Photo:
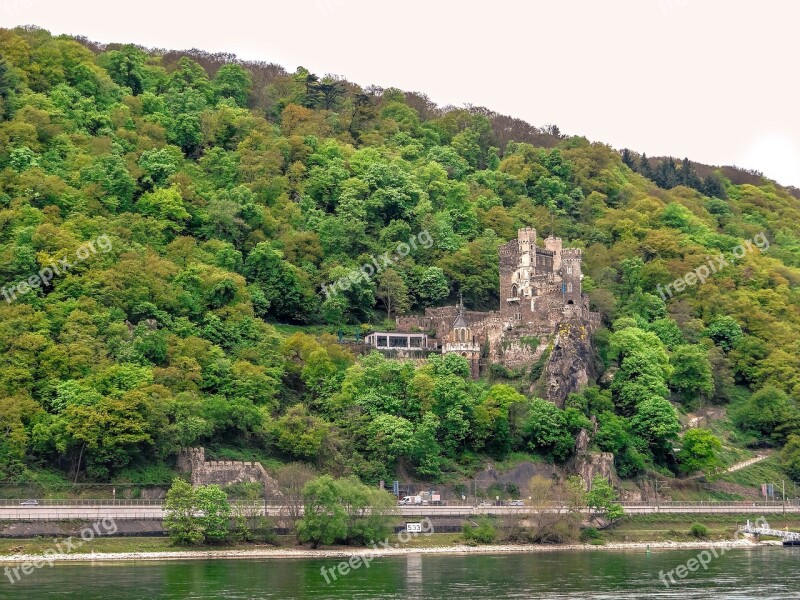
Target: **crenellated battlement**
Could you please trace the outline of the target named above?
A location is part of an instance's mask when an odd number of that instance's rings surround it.
[[[191,482],[193,486],[206,485],[213,483],[220,485],[229,485],[246,482],[251,483],[259,483],[272,494],[280,495],[276,481],[268,474],[260,462],[240,461],[209,461],[205,459],[205,449],[201,447],[182,448],[177,457],[177,466],[180,471],[191,475]]]
[[[536,228],[526,227],[518,230],[518,241],[521,242],[535,243],[537,237],[537,233]]]
[[[579,248],[568,248],[561,251],[561,255],[562,261],[571,260],[582,260],[582,250]]]
[[[517,243],[512,241],[499,247],[498,252],[501,257],[507,257],[514,256],[519,254],[519,249]]]

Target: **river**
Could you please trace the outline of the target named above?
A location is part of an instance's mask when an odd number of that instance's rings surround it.
[[[335,569],[342,559],[287,559],[189,560],[149,562],[63,563],[41,568],[11,584],[6,577],[0,584],[0,597],[4,600],[72,599],[89,600],[233,599],[240,600],[321,598],[338,600],[375,599],[493,600],[503,598],[548,599],[586,598],[603,599],[721,598],[756,599],[800,598],[800,584],[797,567],[800,562],[800,548],[764,547],[751,549],[732,549],[716,557],[710,554],[701,556],[707,568],[688,561],[698,558],[699,550],[609,551],[566,551],[494,555],[413,555],[375,558],[367,567],[363,563],[343,576],[337,570],[335,582],[328,569]],[[669,582],[668,572],[684,566],[672,574],[673,584]],[[658,577],[663,571],[669,588]],[[320,572],[326,567],[328,583]]]

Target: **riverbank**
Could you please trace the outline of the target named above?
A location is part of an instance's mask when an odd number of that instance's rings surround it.
[[[368,548],[334,548],[313,550],[304,548],[262,547],[247,549],[223,549],[180,550],[153,552],[128,552],[56,553],[0,555],[0,564],[21,563],[91,562],[140,561],[271,558],[276,559],[316,559],[347,558],[354,556],[370,556],[374,558],[415,554],[496,554],[574,551],[677,550],[681,549],[738,548],[752,548],[760,545],[746,540],[723,541],[606,543],[601,545],[586,544],[522,545],[509,544],[469,546],[461,544],[454,544],[449,546]]]

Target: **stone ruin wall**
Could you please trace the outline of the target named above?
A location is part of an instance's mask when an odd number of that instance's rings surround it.
[[[181,472],[191,474],[191,482],[193,486],[216,484],[222,486],[244,483],[259,483],[263,485],[267,494],[274,495],[279,495],[278,486],[276,480],[270,476],[259,462],[233,461],[205,461],[205,448],[185,448],[178,454],[177,469]]]

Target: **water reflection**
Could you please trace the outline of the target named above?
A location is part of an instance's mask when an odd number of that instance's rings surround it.
[[[800,548],[774,547],[732,550],[668,588],[659,581],[659,572],[674,569],[697,555],[697,550],[655,551],[648,555],[643,551],[617,552],[613,551],[541,552],[527,554],[469,555],[412,554],[405,556],[377,558],[368,568],[358,568],[327,585],[319,573],[323,567],[334,567],[343,559],[295,560],[260,559],[118,563],[67,564],[41,569],[14,585],[0,582],[0,600],[20,600],[57,598],[67,600],[251,600],[298,600],[315,599],[336,600],[417,600],[463,598],[478,600],[517,598],[531,600],[601,599],[606,600],[688,600],[712,598],[729,598],[741,600],[800,598],[800,584],[796,575]]]
[[[411,554],[406,557],[406,590],[410,595],[415,596],[419,593],[421,595],[423,583],[422,555],[418,554]]]

